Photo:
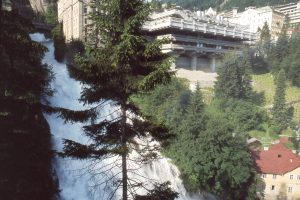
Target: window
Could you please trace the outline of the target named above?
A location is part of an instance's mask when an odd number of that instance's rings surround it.
[[[262,174],[261,176],[262,178],[266,178],[268,176],[266,174]]]
[[[275,185],[272,185],[271,188],[271,190],[275,190]]]
[[[84,6],[84,14],[87,14],[87,8],[88,7]]]
[[[293,180],[293,175],[290,175],[290,180]]]
[[[300,180],[300,175],[298,175],[297,178],[297,180]]]
[[[288,192],[291,193],[292,193],[292,187],[288,187]]]
[[[273,175],[273,179],[276,179],[276,175]]]

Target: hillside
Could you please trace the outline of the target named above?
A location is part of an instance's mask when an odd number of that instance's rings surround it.
[[[294,2],[298,2],[298,0],[247,0],[201,0],[203,1],[195,0],[162,0],[162,2],[167,3],[174,3],[188,9],[194,9],[194,8],[202,10],[202,9],[206,9],[210,7],[219,8],[217,9],[224,10],[230,9],[233,7],[237,7],[241,10],[242,10],[246,7],[251,6],[257,6],[257,7],[269,5],[275,5],[289,3]],[[219,6],[222,5],[221,7]]]

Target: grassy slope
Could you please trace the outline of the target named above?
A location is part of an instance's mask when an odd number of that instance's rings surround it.
[[[265,106],[267,107],[273,104],[273,100],[275,91],[275,87],[274,80],[273,76],[269,73],[260,75],[255,75],[253,76],[254,86],[254,90],[258,92],[263,92],[265,97]],[[286,92],[286,102],[290,102],[300,100],[300,89],[296,87],[292,86],[288,84],[288,86]],[[294,104],[295,111],[294,115],[294,119],[298,122],[300,122],[300,102],[296,104]]]

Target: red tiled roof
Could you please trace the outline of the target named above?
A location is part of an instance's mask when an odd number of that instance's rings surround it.
[[[299,167],[300,167],[300,156],[294,154],[291,150],[284,146],[284,144],[288,142],[288,138],[282,138],[278,144],[275,144],[269,147],[269,150],[257,151],[253,153],[254,158],[258,168],[259,172],[267,174],[276,174],[281,175],[289,172]]]

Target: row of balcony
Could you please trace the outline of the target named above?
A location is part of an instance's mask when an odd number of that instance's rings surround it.
[[[171,17],[167,17],[167,18],[160,19],[152,21],[145,23],[144,28],[145,29],[151,32],[168,28],[172,28],[182,30],[197,32],[228,37],[237,38],[243,40],[249,40],[251,41],[256,39],[256,33],[251,32],[238,29],[235,27],[216,25],[218,24],[211,24],[207,22],[198,21],[192,20],[186,20],[178,18]]]
[[[234,42],[222,40],[210,39],[205,38],[201,37],[190,36],[175,34],[168,34],[164,35],[161,35],[156,38],[161,39],[166,38],[171,40],[172,41],[178,41],[195,43],[200,44],[209,44],[214,45],[227,46],[229,47],[240,48],[244,46],[242,44],[238,42]]]

